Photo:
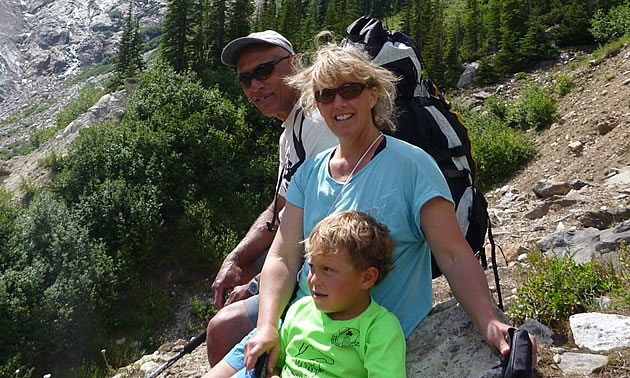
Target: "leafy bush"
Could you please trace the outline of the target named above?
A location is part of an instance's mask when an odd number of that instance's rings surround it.
[[[572,75],[568,74],[557,74],[554,78],[554,88],[555,92],[561,96],[565,96],[571,89],[574,85],[574,79]]]
[[[472,113],[465,111],[461,111],[464,123],[468,126],[472,141],[472,151],[478,167],[477,183],[482,189],[487,190],[509,177],[534,156],[535,150],[532,142],[522,132],[509,127],[506,123],[494,114],[489,112],[481,113]]]
[[[525,80],[527,78],[527,74],[524,72],[517,72],[515,75],[515,79],[518,80]]]
[[[623,241],[618,251],[619,261],[619,265],[618,270],[622,285],[614,295],[619,299],[620,303],[619,304],[621,308],[630,308],[630,247]]]
[[[531,127],[539,129],[549,126],[555,120],[556,116],[557,104],[548,88],[534,85],[531,85],[521,90],[519,98],[509,105],[507,110],[506,119],[511,122],[524,129]]]
[[[492,95],[484,101],[484,109],[502,119],[504,119],[507,113],[507,106],[506,101],[498,97],[499,96]]]
[[[597,65],[601,63],[604,59],[615,56],[619,53],[625,44],[630,41],[630,35],[627,35],[619,39],[608,43],[594,51],[593,50],[592,57],[593,59],[588,62],[589,65]]]
[[[9,237],[13,234],[14,224],[16,218],[18,214],[18,206],[12,201],[11,196],[3,187],[0,187],[0,251],[5,251],[8,247],[8,243]],[[0,253],[0,266],[7,266],[3,259],[5,254]]]
[[[623,285],[623,276],[618,275],[611,265],[602,263],[595,260],[584,264],[578,264],[574,262],[571,256],[565,255],[553,257],[544,255],[539,251],[533,251],[528,256],[527,279],[517,291],[514,303],[510,308],[510,314],[518,321],[522,321],[526,318],[533,318],[543,323],[559,329],[564,329],[564,325],[570,315],[588,310],[592,308],[594,300],[600,296],[612,292]]]
[[[110,363],[123,364],[147,348],[154,348],[160,341],[154,332],[170,318],[174,307],[163,272],[207,277],[221,260],[224,254],[235,246],[239,235],[271,200],[276,175],[278,130],[251,105],[235,105],[214,89],[204,89],[191,74],[178,74],[157,63],[156,68],[140,76],[138,88],[128,100],[128,107],[123,122],[98,124],[81,131],[69,149],[67,157],[51,156],[43,161],[59,170],[49,193],[33,190],[34,199],[28,209],[22,213],[0,192],[0,327],[4,331],[0,339],[0,372],[28,371],[35,366],[35,376],[45,369],[60,372],[60,377],[75,374],[93,374],[106,368],[98,351],[106,347]],[[140,341],[141,347],[135,348],[114,345],[111,335],[120,333]],[[66,368],[84,361],[80,370]]]
[[[606,15],[602,10],[596,11],[591,21],[591,27],[589,30],[597,42],[604,43],[620,38],[626,34],[630,34],[630,4],[627,2],[621,5],[611,8]]]
[[[116,268],[112,260],[105,252],[104,246],[90,238],[86,228],[81,225],[76,214],[48,194],[37,195],[29,207],[18,215],[14,223],[14,230],[0,261],[0,325],[3,330],[0,345],[0,361],[11,361],[17,359],[26,366],[36,368],[36,372],[48,372],[54,366],[80,360],[92,352],[90,348],[92,337],[101,330],[102,316],[108,313],[109,303],[117,289]]]

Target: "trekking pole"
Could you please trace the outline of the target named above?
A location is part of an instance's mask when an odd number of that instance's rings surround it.
[[[492,265],[497,293],[499,305],[498,306],[503,312],[504,310],[503,303],[500,285],[499,276],[496,258],[496,248],[491,228],[491,222],[488,215],[488,236],[491,246],[491,255]]]
[[[183,349],[171,358],[152,373],[146,377],[148,378],[153,378],[157,376],[169,367],[186,354],[190,353],[206,340],[206,331],[205,330],[185,345]]]

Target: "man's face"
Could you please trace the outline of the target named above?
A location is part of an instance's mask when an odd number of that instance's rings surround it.
[[[247,87],[242,86],[245,93],[248,98],[264,115],[269,117],[274,116],[283,121],[288,117],[297,99],[297,95],[295,91],[284,83],[283,79],[292,73],[291,64],[292,58],[280,60],[273,68],[273,71],[269,77],[263,80],[259,80],[255,78],[251,78],[251,85]],[[248,47],[242,50],[237,60],[237,68],[239,74],[254,72],[259,65],[290,55],[286,50],[280,47],[261,44]]]

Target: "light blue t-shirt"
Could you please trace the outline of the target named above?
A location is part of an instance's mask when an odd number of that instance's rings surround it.
[[[327,215],[347,210],[359,210],[369,214],[388,227],[396,246],[394,254],[394,268],[383,282],[373,288],[370,293],[377,302],[395,314],[400,321],[406,338],[432,308],[432,287],[430,251],[420,227],[420,209],[428,200],[440,196],[452,202],[448,186],[435,161],[424,151],[403,141],[386,136],[386,147],[379,153],[345,185],[334,180],[329,174],[328,163],[334,149],[330,149],[308,160],[299,168],[291,182],[285,200],[304,210],[304,238],[308,237],[313,227]],[[306,280],[309,268],[305,261],[299,279],[298,298],[310,295]]]

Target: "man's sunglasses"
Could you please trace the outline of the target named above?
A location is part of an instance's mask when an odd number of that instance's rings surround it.
[[[259,65],[250,73],[238,73],[237,78],[243,88],[250,88],[252,79],[255,79],[261,81],[265,80],[269,78],[273,72],[276,64],[283,60],[291,57],[291,54]]]
[[[328,88],[320,90],[315,92],[315,97],[316,101],[325,104],[329,104],[333,102],[335,98],[337,93],[344,99],[349,100],[359,96],[368,85],[360,83],[347,83],[333,89]]]

